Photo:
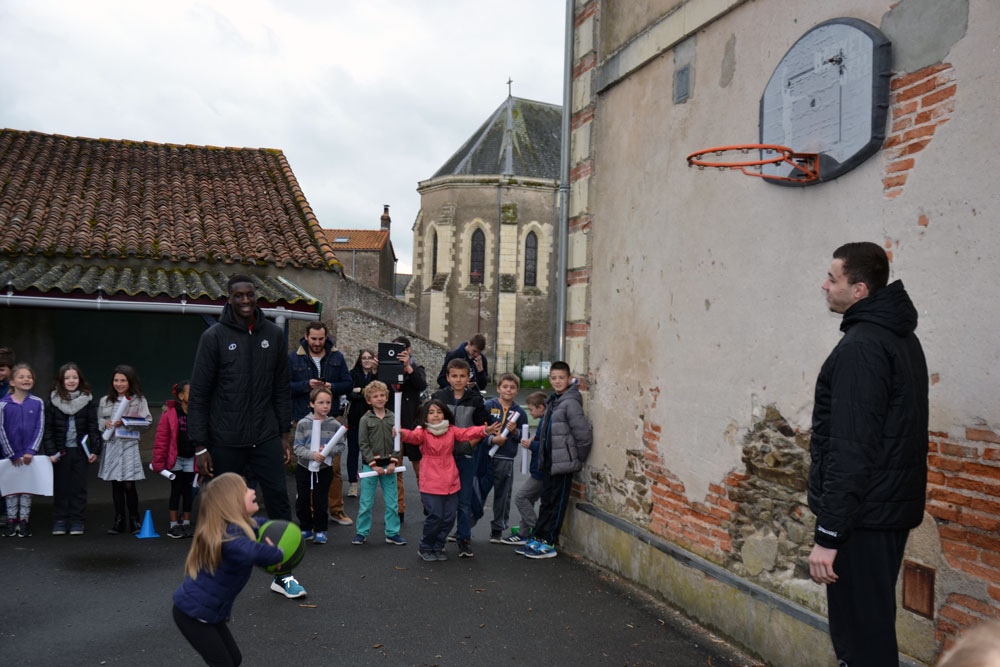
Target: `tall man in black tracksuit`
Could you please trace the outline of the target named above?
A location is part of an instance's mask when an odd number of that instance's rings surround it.
[[[228,301],[218,322],[203,333],[199,341],[190,383],[188,434],[195,447],[196,469],[203,476],[232,472],[242,475],[251,470],[262,489],[269,519],[291,520],[291,508],[288,497],[284,465],[292,458],[289,434],[292,416],[286,335],[282,328],[267,320],[258,305],[255,284],[249,276],[233,275],[227,283]],[[291,598],[303,597],[306,592],[289,571],[275,576],[270,589]]]
[[[928,431],[928,372],[922,348],[914,333],[918,315],[900,280],[888,285],[889,267],[885,250],[873,243],[849,243],[835,250],[824,289],[830,311],[844,315],[840,328],[845,334],[822,366],[815,390],[808,492],[810,509],[816,514],[815,544],[809,557],[810,575],[816,582],[827,585],[830,634],[840,664],[848,667],[897,665],[898,653],[895,630],[895,588],[909,531],[920,524],[923,517],[927,471]]]

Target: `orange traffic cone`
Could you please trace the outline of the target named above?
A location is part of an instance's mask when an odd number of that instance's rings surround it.
[[[151,510],[147,509],[145,513],[144,519],[141,530],[137,537],[141,539],[150,538],[159,538],[160,536],[155,530]]]

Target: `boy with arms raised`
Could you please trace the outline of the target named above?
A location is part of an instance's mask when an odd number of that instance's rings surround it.
[[[446,378],[449,386],[434,393],[433,397],[444,402],[453,412],[457,427],[462,428],[489,424],[489,414],[485,407],[482,396],[478,390],[469,388],[470,368],[465,359],[453,359],[446,365]],[[474,463],[471,448],[480,442],[477,440],[469,442],[455,442],[455,460],[459,473],[461,488],[459,492],[456,536],[460,557],[474,557],[471,547],[471,532],[472,520],[471,509],[473,489]]]
[[[592,429],[584,414],[581,395],[575,381],[571,379],[570,367],[566,362],[558,361],[552,364],[549,379],[554,393],[549,397],[545,414],[539,426],[539,466],[543,476],[541,503],[533,538],[523,549],[523,555],[534,560],[556,557],[556,544],[570,496],[573,474],[582,468],[592,445]]]

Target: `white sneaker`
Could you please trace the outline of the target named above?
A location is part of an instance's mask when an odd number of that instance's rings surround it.
[[[354,483],[350,483],[347,495],[349,497],[354,497],[354,498],[358,497],[359,493],[358,483],[356,482]]]

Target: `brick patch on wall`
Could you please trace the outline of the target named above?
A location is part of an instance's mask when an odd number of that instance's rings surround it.
[[[894,77],[891,83],[890,128],[883,146],[885,153],[885,173],[883,177],[884,195],[890,199],[901,195],[910,171],[916,166],[916,157],[930,142],[938,127],[949,120],[955,108],[955,95],[957,88],[954,69],[950,64],[943,63],[924,68],[915,72]]]
[[[936,641],[942,649],[949,648],[963,631],[987,618],[1000,617],[1000,493],[1000,436],[983,426],[966,428],[963,438],[951,438],[947,433],[931,432],[928,465],[927,511],[936,519],[944,557],[949,565],[969,581],[981,583],[982,598],[949,593],[938,610],[936,621]]]

